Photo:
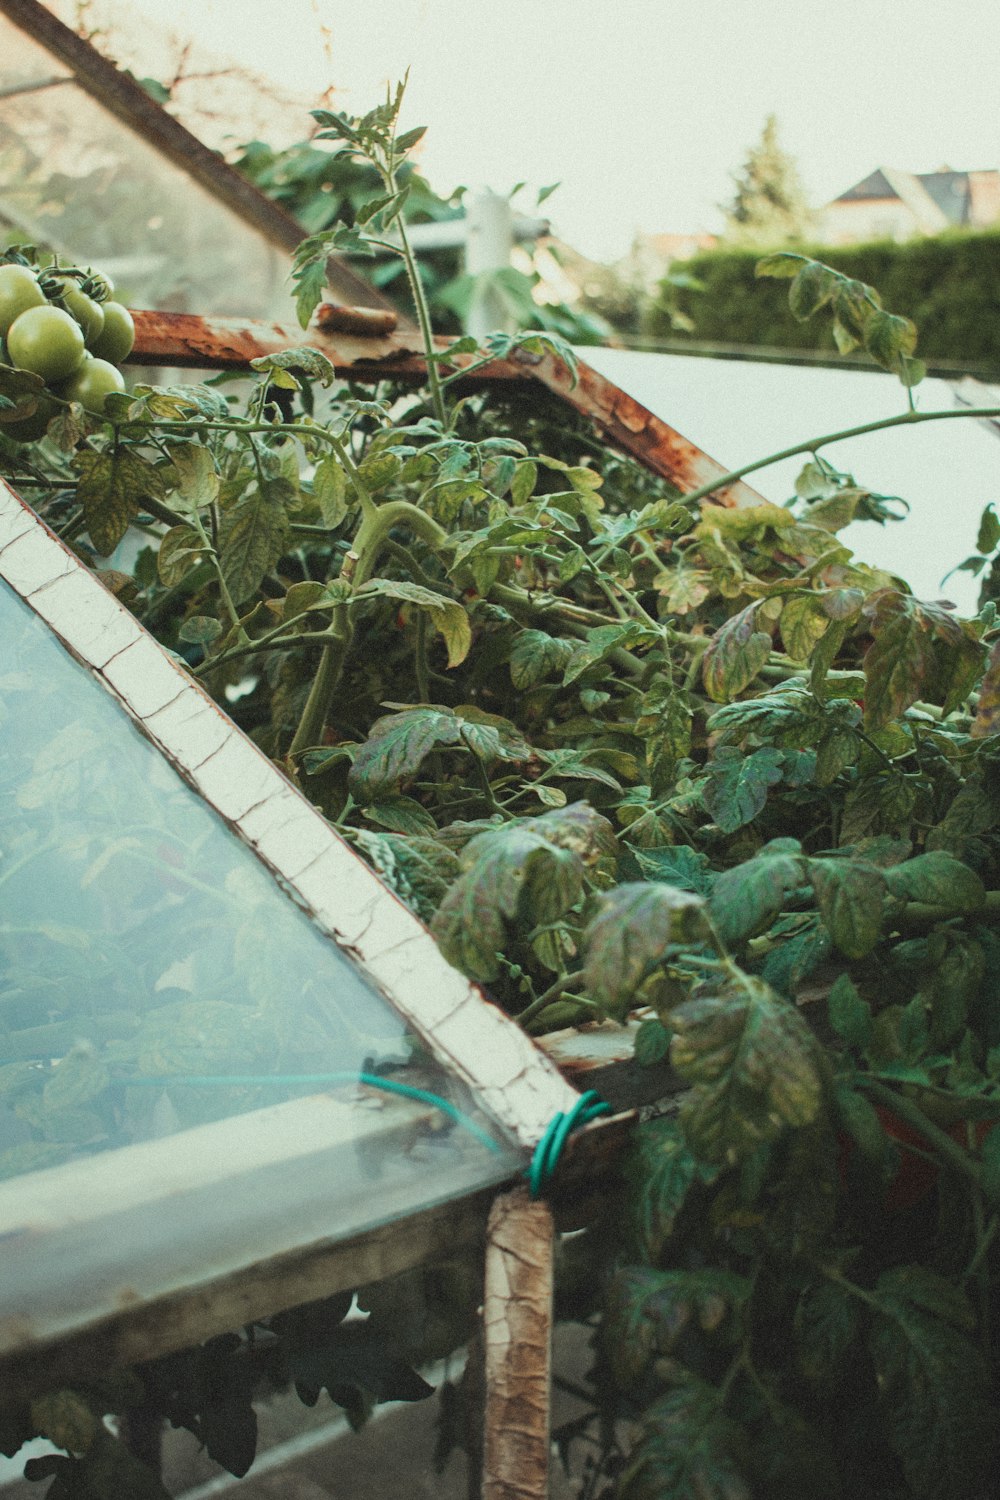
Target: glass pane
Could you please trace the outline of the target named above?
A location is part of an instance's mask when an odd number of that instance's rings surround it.
[[[291,305],[287,282],[289,259],[71,81],[64,81],[65,70],[19,29],[0,17],[0,243],[25,238],[108,273],[116,282],[116,295],[130,306],[259,318],[290,317]]]
[[[205,1181],[253,1129],[262,1132],[262,1152],[275,1160],[298,1151],[298,1136],[316,1114],[337,1168],[325,1171],[325,1197],[345,1207],[337,1221],[344,1232],[510,1173],[516,1154],[496,1136],[345,954],[310,921],[257,860],[8,586],[0,585],[4,663],[0,673],[0,1172],[3,1178],[177,1135],[177,1151],[216,1152],[197,1169]],[[213,1122],[252,1115],[243,1126],[199,1130]],[[149,1149],[135,1159],[160,1160]]]

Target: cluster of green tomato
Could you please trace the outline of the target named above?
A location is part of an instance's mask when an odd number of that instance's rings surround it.
[[[113,286],[108,278],[96,272],[53,266],[37,270],[29,264],[13,261],[0,265],[0,335],[3,341],[2,363],[38,376],[61,401],[76,401],[93,414],[102,415],[106,396],[125,389],[118,365],[133,348],[134,322],[126,307],[112,299]],[[3,426],[2,431],[20,441],[31,441],[43,435],[58,406],[42,394],[32,415]]]

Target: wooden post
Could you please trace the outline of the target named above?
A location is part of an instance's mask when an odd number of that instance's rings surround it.
[[[483,1322],[485,1361],[485,1408],[482,1500],[547,1500],[550,1429],[551,1348],[554,1230],[551,1210],[546,1202],[530,1198],[527,1187],[518,1187],[494,1200],[487,1228]]]

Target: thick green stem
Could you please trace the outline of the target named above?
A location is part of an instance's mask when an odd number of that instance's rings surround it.
[[[726,473],[683,496],[685,503],[699,500],[729,486],[749,474],[786,458],[806,453],[814,453],[820,448],[834,442],[897,426],[914,425],[925,422],[961,418],[994,418],[1000,416],[1000,407],[977,408],[968,408],[931,412],[908,412],[892,417],[821,435],[773,453]]]
[[[863,1074],[856,1081],[871,1096],[920,1133],[943,1159],[958,1173],[977,1184],[981,1184],[981,1170],[979,1164],[944,1131],[930,1120],[915,1102],[874,1078]]]
[[[320,744],[331,704],[338,685],[353,632],[347,614],[345,605],[338,612],[341,618],[334,623],[341,628],[336,637],[324,646],[316,673],[298,726],[289,749],[288,758],[292,761],[305,750]]]

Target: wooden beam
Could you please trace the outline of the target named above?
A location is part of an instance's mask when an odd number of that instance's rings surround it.
[[[483,1314],[485,1373],[485,1407],[482,1500],[547,1500],[550,1420],[554,1231],[551,1209],[544,1200],[533,1200],[524,1186],[496,1197],[488,1221]]]

